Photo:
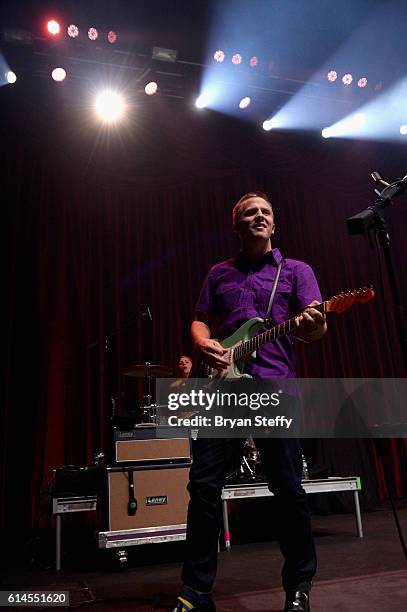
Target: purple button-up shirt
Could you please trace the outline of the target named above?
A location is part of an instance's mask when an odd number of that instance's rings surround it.
[[[283,259],[278,249],[273,249],[262,257],[255,265],[251,264],[242,253],[236,258],[219,263],[211,268],[205,281],[195,309],[197,313],[209,316],[212,335],[220,339],[226,338],[251,317],[265,317],[278,264]],[[321,301],[321,294],[313,271],[310,266],[300,260],[284,259],[270,317],[274,323],[281,323],[295,315],[314,300]],[[256,378],[286,378],[295,377],[296,359],[291,337],[285,336],[260,348],[255,360],[250,360],[244,370]]]

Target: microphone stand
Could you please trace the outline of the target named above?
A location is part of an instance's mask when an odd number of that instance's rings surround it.
[[[140,317],[141,308],[144,304],[139,306],[138,310],[128,317],[122,326],[100,339],[88,344],[87,349],[92,350],[103,344],[103,371],[104,375],[103,380],[103,390],[105,414],[105,421],[107,424],[107,431],[105,435],[105,440],[106,456],[109,462],[114,461],[115,454],[114,437],[114,426],[117,415],[117,404],[120,399],[117,392],[113,392],[113,368],[112,357],[115,339],[121,333],[127,329]]]
[[[372,176],[375,182],[385,186],[381,192],[377,189],[374,190],[378,197],[374,204],[365,209],[359,213],[347,219],[348,233],[352,235],[364,233],[362,232],[373,229],[378,237],[384,256],[388,278],[391,290],[394,314],[396,325],[398,338],[401,348],[405,371],[407,372],[407,329],[402,305],[397,284],[395,272],[391,254],[391,244],[387,221],[384,213],[384,209],[392,204],[392,198],[401,194],[407,187],[407,175],[402,179],[398,179],[391,184],[383,181],[378,173],[374,172]]]
[[[384,212],[386,207],[392,205],[392,198],[402,194],[407,188],[407,175],[390,183],[383,180],[377,172],[373,172],[372,177],[375,183],[384,187],[382,191],[375,189],[377,197],[375,203],[353,216],[347,219],[348,233],[352,235],[361,234],[366,231],[374,230],[383,253],[390,287],[397,334],[401,349],[405,372],[407,372],[407,329],[391,253],[391,241],[386,218]],[[383,438],[375,438],[375,446],[382,461],[384,478],[397,530],[404,555],[407,561],[407,548],[395,506],[391,489],[386,458],[386,449]]]
[[[143,344],[144,364],[146,367],[146,374],[144,382],[143,409],[145,414],[147,411],[147,417],[151,420],[151,407],[153,398],[152,389],[152,380],[153,376],[149,367],[151,365],[152,355],[152,315],[149,306],[146,304],[140,304],[139,311],[141,317],[144,322]]]

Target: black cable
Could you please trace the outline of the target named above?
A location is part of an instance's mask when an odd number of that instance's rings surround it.
[[[121,601],[136,602],[144,604],[148,604],[152,611],[159,609],[171,610],[175,605],[176,595],[168,593],[156,593],[150,598],[128,596],[97,598],[93,599],[65,608],[66,612],[88,606],[109,602],[119,602]],[[164,599],[167,598],[173,602],[172,604],[161,602],[160,600]]]
[[[378,258],[378,263],[379,275],[382,298],[382,306],[384,314],[385,326],[388,338],[388,342],[390,346],[390,354],[391,362],[394,374],[396,374],[397,368],[393,352],[391,349],[392,339],[392,331],[390,328],[388,306],[387,302],[385,298],[385,286],[384,263],[382,253],[379,240],[378,232],[376,230],[375,235],[375,242],[376,250]]]
[[[406,560],[407,562],[407,547],[405,542],[398,515],[397,510],[395,506],[391,488],[391,484],[388,477],[387,468],[387,463],[385,459],[384,439],[375,440],[375,445],[382,460],[383,472],[384,479],[388,493],[389,499],[393,514],[399,538],[404,554]],[[379,276],[382,296],[382,304],[384,315],[386,332],[390,343],[392,337],[389,320],[389,314],[385,297],[385,284],[384,265],[378,234],[378,232],[375,232],[375,241],[378,259]],[[397,368],[394,357],[393,352],[390,347],[391,361],[394,375],[396,372]]]
[[[153,603],[153,598],[147,598],[127,596],[121,596],[119,597],[115,597],[97,598],[81,602],[72,606],[65,608],[66,612],[88,606],[95,605],[102,603],[117,601],[118,602],[122,601],[137,602],[151,606]]]

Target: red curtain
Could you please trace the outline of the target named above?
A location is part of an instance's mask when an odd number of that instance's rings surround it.
[[[381,292],[376,255],[365,236],[349,237],[344,220],[373,201],[369,172],[378,168],[387,176],[397,176],[405,158],[405,148],[356,143],[328,143],[311,136],[276,134],[267,139],[252,127],[219,118],[190,118],[182,124],[183,112],[163,109],[158,125],[150,125],[121,145],[101,140],[96,148],[90,137],[80,143],[69,137],[69,129],[61,118],[58,137],[51,131],[39,140],[37,130],[23,141],[24,130],[3,128],[2,166],[6,216],[8,264],[7,276],[6,390],[2,435],[2,525],[16,518],[26,526],[40,517],[42,489],[53,467],[90,462],[94,452],[105,447],[107,434],[106,387],[117,397],[134,395],[134,403],[142,401],[132,380],[120,376],[125,366],[144,361],[146,353],[157,363],[172,365],[179,355],[189,351],[189,326],[198,292],[209,266],[234,254],[239,245],[231,229],[231,207],[243,192],[259,188],[271,194],[275,208],[277,228],[276,243],[284,254],[304,260],[314,267],[324,296],[372,282],[379,295],[373,303],[331,320],[329,333],[319,344],[299,349],[299,372],[306,377],[378,377],[405,376],[396,336],[388,288]],[[407,277],[403,263],[407,245],[406,207],[398,206],[389,212],[401,294],[406,296]],[[389,441],[387,455],[396,496],[406,496],[405,441]],[[386,497],[381,461],[372,444],[368,442],[378,481],[378,495]],[[149,304],[153,318],[151,342],[138,311],[141,303]],[[103,349],[105,336],[109,336],[110,351]]]

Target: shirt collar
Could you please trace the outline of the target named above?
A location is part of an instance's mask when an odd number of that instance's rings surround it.
[[[277,267],[280,263],[282,261],[282,257],[281,253],[277,247],[264,254],[261,258],[260,258],[258,262],[260,266],[264,263],[271,261]],[[248,262],[246,257],[244,253],[240,251],[237,258],[238,262],[247,266]]]

